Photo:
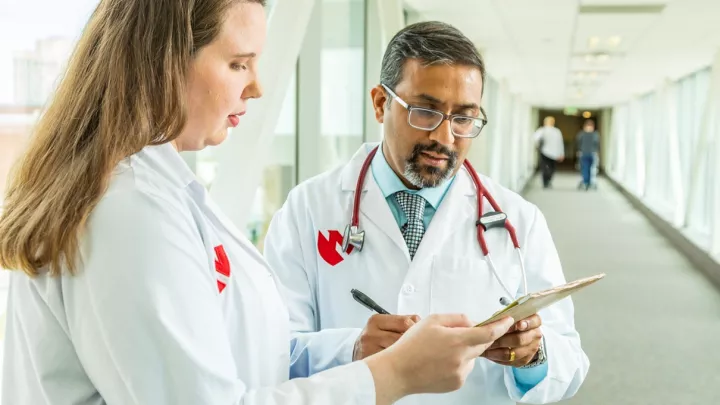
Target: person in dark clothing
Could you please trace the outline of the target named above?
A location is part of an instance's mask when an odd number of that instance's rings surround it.
[[[595,130],[594,122],[590,119],[589,119],[584,122],[583,130],[578,133],[576,139],[576,149],[580,162],[582,178],[582,182],[577,186],[580,188],[589,189],[591,185],[591,171],[599,150],[599,135]]]

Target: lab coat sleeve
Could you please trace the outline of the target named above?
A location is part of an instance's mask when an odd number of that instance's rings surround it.
[[[511,399],[517,402],[533,404],[545,404],[566,399],[575,395],[586,377],[589,367],[589,361],[581,346],[580,338],[574,324],[574,309],[572,301],[569,297],[539,312],[543,323],[541,327],[544,336],[547,361],[547,375],[536,385],[525,393],[519,388],[512,368],[506,366],[504,379]],[[566,283],[561,264],[544,216],[537,208],[533,207],[534,213],[529,230],[524,242],[525,247],[523,254],[527,272],[529,291],[537,291]]]
[[[63,286],[73,343],[85,370],[106,403],[116,404],[193,405],[199,404],[236,405],[375,404],[373,377],[364,362],[359,362],[308,378],[290,381],[258,389],[251,389],[237,377],[239,369],[252,373],[253,364],[236,364],[228,341],[215,279],[208,267],[208,257],[195,224],[182,208],[163,198],[136,191],[123,191],[104,198],[92,215],[81,248],[83,271],[75,277],[69,277]]]
[[[316,257],[315,251],[316,241],[312,229],[307,232],[301,231],[304,227],[297,225],[300,220],[294,205],[300,197],[293,191],[282,209],[277,212],[272,220],[265,240],[264,251],[265,257],[280,281],[282,294],[288,308],[293,339],[291,343],[291,378],[310,376],[318,372],[340,365],[351,363],[354,344],[361,332],[360,328],[343,328],[319,330],[319,309],[316,298],[317,280],[316,267],[305,263],[315,263]]]

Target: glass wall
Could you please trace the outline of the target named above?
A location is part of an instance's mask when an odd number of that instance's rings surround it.
[[[247,225],[248,235],[258,248],[262,249],[262,242],[273,215],[283,204],[289,192],[297,183],[345,162],[353,155],[363,142],[365,105],[369,102],[369,89],[365,89],[364,66],[365,0],[323,0],[317,1],[306,33],[298,63],[298,70],[289,87],[272,143],[271,153],[263,170],[263,177],[254,199],[253,209]]]
[[[254,201],[246,229],[247,235],[254,244],[261,248],[263,240],[273,214],[281,207],[292,187],[296,186],[297,173],[297,75],[293,75],[287,90],[279,116],[272,143],[272,152],[262,171],[262,179],[254,197]]]
[[[528,105],[517,95],[510,92],[507,85],[494,79],[491,71],[486,77],[483,99],[483,106],[487,115],[488,123],[481,134],[473,142],[468,158],[477,170],[489,176],[502,185],[518,192],[522,190],[534,171],[535,163],[535,155],[532,135],[534,131],[533,109]]]
[[[323,150],[321,171],[329,169],[349,159],[363,142],[363,134],[364,106],[369,103],[369,89],[365,89],[364,74],[365,0],[323,0],[321,4],[322,8],[322,41],[319,88],[321,111],[321,136],[316,145]]]
[[[608,174],[632,192],[659,215],[675,225],[700,247],[709,250],[713,239],[719,237],[720,229],[713,229],[720,201],[713,202],[718,184],[717,173],[713,173],[717,150],[715,146],[720,139],[716,118],[720,113],[719,94],[710,94],[720,78],[720,72],[714,72],[707,68],[673,82],[667,83],[656,91],[614,108]]]

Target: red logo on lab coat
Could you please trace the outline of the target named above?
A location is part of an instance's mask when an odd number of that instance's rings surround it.
[[[342,246],[343,238],[342,234],[336,230],[329,230],[327,239],[321,231],[318,231],[318,240],[317,242],[319,255],[331,266],[335,266],[344,260],[343,255],[339,252]],[[350,246],[347,253],[351,252],[354,247]]]
[[[231,273],[230,264],[223,246],[219,245],[214,248],[216,257],[215,262],[215,268],[218,275],[217,284],[220,294],[225,289]]]

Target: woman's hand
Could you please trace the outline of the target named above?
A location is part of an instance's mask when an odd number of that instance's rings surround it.
[[[389,404],[407,395],[422,393],[440,393],[453,391],[460,388],[473,368],[475,360],[497,339],[505,334],[513,324],[513,320],[509,318],[481,327],[474,327],[465,315],[449,314],[447,315],[431,315],[408,330],[397,342],[387,349],[364,360],[370,368],[376,384],[377,404]]]

